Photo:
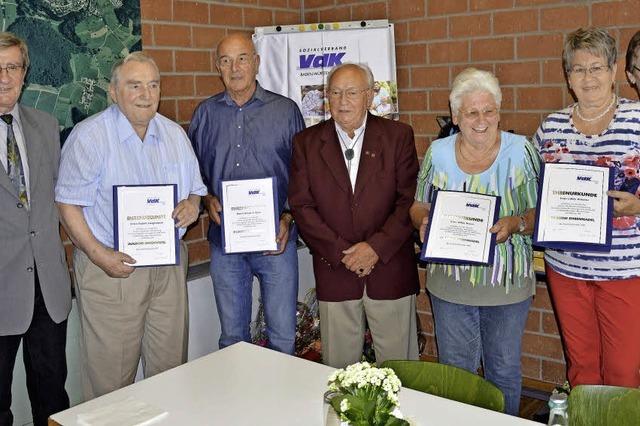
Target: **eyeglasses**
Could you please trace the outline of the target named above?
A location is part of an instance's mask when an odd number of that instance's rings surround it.
[[[4,67],[0,66],[0,72],[5,71],[7,72],[8,76],[13,77],[17,77],[22,71],[25,65],[9,64]]]
[[[605,65],[594,65],[587,68],[579,66],[572,67],[569,71],[570,73],[582,78],[586,78],[587,72],[592,76],[596,77],[602,75],[605,71],[609,69],[609,66]]]
[[[143,91],[146,87],[149,91],[156,91],[160,89],[160,82],[158,81],[152,81],[144,85],[142,82],[128,82],[127,81],[126,86],[129,90],[139,92]]]
[[[220,68],[227,68],[231,67],[235,60],[238,66],[246,66],[252,63],[255,55],[241,54],[235,59],[228,56],[224,56],[218,59],[217,63]]]
[[[360,94],[370,89],[368,88],[361,89],[353,88],[348,88],[344,90],[334,89],[329,89],[328,96],[332,99],[340,99],[343,95],[349,100],[353,100],[357,99]]]
[[[460,111],[464,117],[469,120],[474,120],[478,119],[482,115],[484,118],[489,119],[495,118],[498,114],[498,110],[490,108],[491,109],[485,109],[481,111],[477,110],[472,110],[466,111],[460,110]]]

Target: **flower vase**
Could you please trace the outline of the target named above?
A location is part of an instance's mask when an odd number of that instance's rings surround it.
[[[337,396],[337,393],[333,391],[328,391],[324,393],[323,402],[323,412],[324,426],[348,426],[348,423],[341,421],[339,417],[330,402],[333,397]]]

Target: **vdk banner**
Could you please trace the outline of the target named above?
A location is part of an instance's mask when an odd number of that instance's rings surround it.
[[[374,76],[374,98],[370,109],[372,113],[394,119],[398,119],[398,106],[394,34],[393,25],[384,20],[325,24],[303,25],[284,27],[256,27],[253,38],[257,51],[261,58],[258,80],[262,87],[293,99],[299,106],[308,127],[330,117],[328,99],[325,95],[326,78],[332,68],[343,63],[362,63],[369,66]]]

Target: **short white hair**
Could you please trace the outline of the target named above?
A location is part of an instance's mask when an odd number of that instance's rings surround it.
[[[113,66],[111,71],[111,75],[110,84],[117,86],[119,80],[121,68],[127,63],[133,61],[143,63],[147,63],[151,64],[156,71],[159,76],[160,72],[159,69],[153,58],[146,53],[142,51],[136,51],[128,53],[124,58],[117,61]]]
[[[502,95],[498,80],[491,72],[480,70],[472,67],[464,70],[457,75],[453,82],[452,88],[449,97],[450,105],[452,116],[457,116],[463,100],[465,96],[474,92],[487,92],[492,95],[499,111],[501,105]]]
[[[357,63],[345,62],[335,67],[328,73],[327,80],[327,86],[329,86],[332,78],[335,73],[342,68],[347,67],[354,67],[360,71],[366,79],[367,87],[372,88],[374,84],[374,77],[372,72],[368,65],[361,63]]]

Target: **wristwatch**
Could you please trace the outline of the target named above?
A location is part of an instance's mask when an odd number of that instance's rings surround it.
[[[519,220],[518,233],[523,233],[526,228],[526,221],[524,215],[520,215],[522,216],[519,216]]]

